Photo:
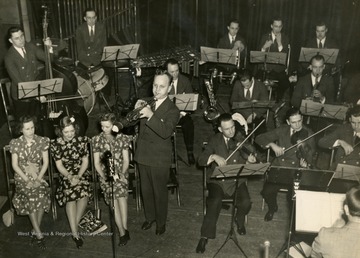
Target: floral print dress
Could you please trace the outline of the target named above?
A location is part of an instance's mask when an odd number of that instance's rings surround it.
[[[89,155],[88,146],[89,138],[85,136],[78,136],[80,137],[75,137],[69,141],[66,141],[61,137],[51,140],[51,153],[55,161],[61,160],[63,165],[72,176],[77,175],[81,166],[82,162],[82,158]],[[89,170],[86,170],[80,179],[79,184],[72,186],[68,178],[63,176],[60,172],[60,183],[58,188],[57,188],[55,196],[60,206],[64,206],[68,202],[75,201],[87,197],[91,198],[92,194],[92,188],[89,182],[91,174]]]
[[[92,138],[92,144],[93,152],[96,153],[96,152],[100,153],[100,159],[102,164],[102,168],[106,177],[108,177],[107,167],[104,155],[104,151],[111,151],[112,155],[115,173],[119,178],[114,183],[114,200],[115,200],[121,197],[128,197],[128,172],[124,173],[122,172],[123,160],[123,156],[122,152],[124,149],[128,149],[132,138],[129,136],[120,133],[116,136],[115,140],[111,142],[107,140],[103,132],[98,135]],[[106,180],[100,179],[100,186],[103,192],[105,199],[105,203],[109,204],[111,200],[112,193],[111,184],[108,182],[111,180]]]
[[[29,180],[34,182],[40,172],[42,164],[42,153],[48,150],[50,141],[48,137],[42,137],[34,135],[33,141],[29,145],[24,136],[10,140],[10,154],[17,154],[19,166],[28,178]],[[28,188],[26,182],[16,173],[14,173],[15,187],[15,193],[12,201],[15,209],[18,215],[28,215],[42,209],[48,212],[51,204],[50,195],[50,188],[45,180],[42,181],[39,187],[33,188]]]

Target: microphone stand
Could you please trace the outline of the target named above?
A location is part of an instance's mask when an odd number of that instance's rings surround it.
[[[235,218],[236,212],[234,211],[238,208],[236,208],[237,198],[237,190],[238,188],[240,175],[242,171],[244,168],[244,166],[241,166],[236,176],[235,183],[235,190],[233,198],[233,204],[231,216],[231,227],[229,232],[225,241],[218,250],[213,257],[215,257],[221,250],[231,238],[238,248],[246,258],[247,258],[247,256],[241,247],[237,239],[234,228]]]
[[[110,212],[110,221],[112,237],[112,244],[113,258],[117,257],[116,256],[116,236],[115,232],[116,232],[115,217],[115,213],[114,186],[114,182],[116,178],[114,167],[112,154],[110,151],[106,151],[104,154],[105,157],[107,162],[107,167],[109,174],[111,189],[111,195],[109,208]]]

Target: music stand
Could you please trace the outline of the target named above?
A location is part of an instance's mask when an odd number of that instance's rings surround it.
[[[338,178],[355,181],[360,182],[360,167],[346,164],[343,164],[339,163],[336,168],[334,178]]]
[[[348,110],[348,107],[341,105],[324,104],[317,102],[312,101],[314,100],[303,99],[301,103],[300,110],[303,114],[304,115],[320,117],[334,119],[341,120],[345,120],[346,118],[346,114]]]
[[[63,80],[63,78],[54,78],[52,79],[41,80],[37,81],[23,82],[18,83],[18,99],[24,99],[34,97],[38,97],[56,93],[62,92]]]
[[[179,110],[184,111],[194,111],[197,109],[198,101],[199,94],[187,93],[189,94],[183,94],[169,95],[170,100],[174,101],[175,105],[177,106]]]
[[[293,185],[293,191],[300,189],[312,190],[323,191],[327,190],[333,178],[334,172],[325,170],[318,170],[303,168],[285,167],[277,166],[273,166],[269,171],[267,177],[267,181],[269,182],[288,185]],[[295,196],[296,195],[292,194],[293,198],[290,221],[288,238],[283,245],[280,250],[276,257],[280,257],[281,253],[287,250],[287,257],[289,257],[290,247],[297,244],[291,241],[293,228],[295,207]]]
[[[215,168],[212,174],[211,178],[216,179],[230,178],[231,177],[236,176],[236,172],[242,167],[244,167],[241,173],[241,177],[251,176],[264,175],[264,174],[268,169],[270,165],[270,163],[256,163],[252,164],[232,164],[224,166],[219,167],[219,166],[215,167]]]
[[[267,65],[267,64],[271,64],[286,65],[286,59],[287,55],[286,53],[278,52],[272,52],[254,51],[250,51],[250,62],[253,63],[263,63],[264,67],[264,71],[263,80],[264,82],[266,79],[266,73],[268,72]]]
[[[119,97],[118,88],[118,77],[117,72],[119,67],[129,66],[129,61],[135,59],[137,56],[139,48],[139,44],[127,44],[129,45],[115,46],[105,46],[103,50],[102,55],[101,61],[105,67],[114,67],[115,79],[115,95],[117,99]],[[136,84],[135,86],[135,93],[137,97],[137,93]]]
[[[201,61],[210,62],[220,63],[231,64],[236,65],[237,57],[237,53],[236,55],[237,50],[228,49],[214,48],[205,47],[201,46],[200,48],[201,54]]]
[[[247,256],[241,247],[237,239],[234,228],[235,220],[235,213],[237,198],[237,189],[239,185],[239,181],[240,175],[244,168],[244,165],[241,165],[239,170],[232,170],[227,173],[223,178],[225,179],[230,177],[233,178],[235,177],[235,191],[233,197],[233,204],[231,216],[231,223],[230,230],[225,241],[224,242],[218,250],[213,257],[215,257],[221,250],[230,239],[232,239],[235,244],[245,257],[247,258]],[[212,177],[213,177],[215,170],[214,171]]]
[[[299,62],[305,62],[309,63],[312,57],[313,57],[316,55],[321,55],[324,57],[325,61],[325,63],[330,64],[335,64],[339,51],[339,49],[330,49],[320,48],[322,49],[316,48],[306,48],[302,47],[300,53],[299,58]]]

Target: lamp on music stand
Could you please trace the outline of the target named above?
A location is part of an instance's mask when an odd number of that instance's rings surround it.
[[[289,231],[288,238],[283,245],[280,250],[276,257],[280,257],[281,253],[287,250],[287,258],[289,257],[289,253],[290,247],[296,245],[296,242],[292,241],[294,221],[295,219],[295,200],[296,202],[295,190],[301,189],[323,191],[327,190],[332,180],[334,175],[334,171],[322,170],[318,170],[303,168],[281,167],[273,166],[268,173],[267,177],[267,181],[269,182],[288,185],[293,185],[292,190],[292,205],[291,209]]]
[[[104,67],[112,67],[114,68],[115,80],[115,94],[116,98],[119,98],[118,85],[118,77],[117,73],[119,68],[129,66],[130,64],[130,60],[132,60],[136,58],[138,53],[139,45],[140,44],[127,44],[129,45],[115,46],[105,46],[103,50],[101,61],[102,62]],[[135,93],[137,96],[137,90],[135,84]]]
[[[245,257],[247,256],[241,247],[237,239],[234,228],[236,212],[237,192],[239,184],[240,174],[241,176],[262,175],[266,172],[270,164],[266,163],[267,164],[236,164],[219,167],[216,167],[212,174],[211,178],[216,179],[224,179],[226,180],[235,178],[235,191],[233,197],[233,205],[231,215],[231,219],[230,230],[225,241],[218,250],[213,257],[217,255],[231,238],[235,244]],[[242,175],[243,171],[246,174]]]

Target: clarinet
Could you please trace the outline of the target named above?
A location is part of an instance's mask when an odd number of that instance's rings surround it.
[[[114,162],[111,151],[108,150],[104,152],[104,156],[106,160],[108,172],[108,176],[110,177],[115,181],[120,178],[119,177],[115,172]]]

